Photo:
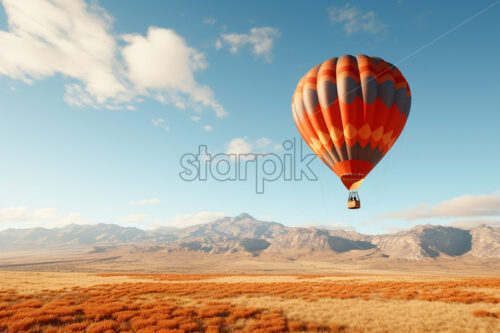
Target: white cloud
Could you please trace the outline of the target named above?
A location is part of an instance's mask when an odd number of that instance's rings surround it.
[[[232,155],[237,155],[242,159],[253,160],[255,154],[264,154],[269,153],[269,149],[276,151],[276,144],[271,149],[272,142],[271,140],[265,137],[260,138],[254,141],[250,140],[246,137],[241,138],[233,138],[230,142],[226,144],[226,149],[225,154]],[[245,154],[249,154],[249,156],[244,156]]]
[[[66,93],[64,99],[69,105],[78,107],[89,106],[96,108],[119,109],[132,109],[133,103],[141,101],[143,97],[163,96],[165,103],[197,109],[205,108],[212,109],[218,117],[222,117],[227,113],[215,99],[213,91],[207,86],[201,85],[194,79],[194,73],[206,69],[208,65],[204,54],[187,45],[183,38],[173,30],[150,27],[146,36],[131,34],[123,36],[124,46],[119,45],[116,34],[111,30],[112,18],[93,1],[88,5],[84,0],[36,0],[26,1],[4,0],[3,5],[7,18],[8,30],[0,30],[0,74],[29,84],[59,74],[70,80],[65,86]]]
[[[466,219],[464,220],[460,220],[449,223],[450,226],[465,228],[473,228],[478,226],[483,225],[494,227],[500,227],[500,219]]]
[[[63,215],[61,219],[57,221],[56,222],[58,226],[64,226],[70,224],[95,224],[95,222],[94,221],[90,221],[85,218],[80,214],[78,213],[70,213],[66,215]]]
[[[396,212],[384,215],[375,220],[396,219],[403,219],[409,221],[411,221],[428,218],[445,218],[468,217],[485,217],[500,216],[500,192],[496,192],[488,195],[463,195],[440,203],[431,207],[424,203],[415,208],[398,212]]]
[[[47,220],[53,219],[57,219],[61,217],[61,215],[57,209],[55,208],[44,208],[34,211],[33,216],[33,217],[42,219]]]
[[[210,222],[227,216],[227,214],[218,212],[213,212],[203,211],[194,214],[190,214],[178,215],[172,219],[167,222],[168,226],[171,226],[181,228]]]
[[[162,118],[155,118],[153,119],[152,120],[152,124],[156,127],[162,128],[167,131],[169,131],[169,126],[165,124],[165,120]]]
[[[226,146],[227,148],[225,153],[228,154],[236,154],[234,155],[247,154],[252,153],[252,144],[248,142],[245,138],[235,138],[230,141]]]
[[[62,214],[60,211],[54,208],[43,208],[35,210],[31,210],[25,206],[18,206],[20,207],[4,208],[0,208],[0,223],[10,224],[14,222],[16,227],[21,227],[25,228],[34,227],[61,227],[72,223],[85,224],[89,224],[90,222],[77,213]]]
[[[226,111],[214,98],[213,91],[207,86],[200,86],[194,78],[194,72],[206,69],[208,65],[205,58],[204,54],[188,46],[183,38],[173,30],[154,27],[150,27],[146,36],[131,34],[122,37],[128,43],[121,52],[127,67],[127,74],[130,80],[139,91],[146,91],[150,90],[158,92],[168,101],[178,106],[192,104],[196,108],[196,104],[213,109],[218,117],[226,116]]]
[[[29,219],[31,215],[31,214],[27,207],[23,206],[18,206],[20,207],[4,208],[0,209],[0,223],[19,222],[23,222]]]
[[[418,206],[417,207],[402,211],[398,212],[395,212],[383,215],[375,219],[375,220],[396,219],[404,219],[410,221],[414,220],[415,218],[416,217],[421,215],[423,211],[427,210],[427,204],[423,203]]]
[[[371,10],[365,13],[361,12],[359,8],[346,3],[344,7],[340,8],[336,7],[330,7],[328,10],[331,23],[342,23],[345,31],[348,35],[361,31],[370,34],[376,34],[385,31],[387,26],[378,20],[377,20],[375,12]]]
[[[149,218],[151,216],[147,214],[134,214],[130,215],[121,217],[118,219],[120,222],[133,223],[138,223],[143,222]]]
[[[275,144],[273,147],[273,151],[277,152],[285,150],[284,149],[282,144]]]
[[[0,51],[0,74],[29,83],[57,74],[61,74],[79,81],[83,84],[85,93],[92,99],[93,103],[104,103],[107,99],[116,97],[127,89],[115,74],[116,60],[115,56],[116,42],[109,31],[111,22],[111,18],[100,8],[96,4],[88,5],[83,1],[52,1],[40,0],[26,1],[4,0],[3,5],[6,13],[9,31],[0,31],[0,42],[3,51]],[[69,90],[70,94],[75,90]]]
[[[163,124],[164,124],[165,120],[162,118],[156,118],[152,120],[153,125],[155,126],[159,126]]]
[[[212,131],[213,129],[214,128],[210,125],[204,125],[203,127],[205,131]]]
[[[451,199],[452,200],[445,201],[431,208],[427,214],[427,215],[435,217],[449,217],[494,216],[500,216],[500,194],[496,193],[488,195],[478,195],[474,196],[470,195],[465,195]]]
[[[152,205],[161,203],[161,200],[157,198],[152,198],[154,199],[146,199],[134,201],[131,201],[130,204],[135,205]]]
[[[215,18],[209,17],[205,18],[204,17],[203,22],[204,24],[213,25],[217,22]]]
[[[237,54],[242,47],[250,46],[253,54],[264,59],[265,61],[270,62],[274,40],[281,35],[278,29],[270,27],[259,27],[257,28],[251,28],[249,33],[245,34],[235,34],[237,33],[222,34],[215,44],[216,48],[220,49],[227,45],[229,46],[229,51],[233,54]]]
[[[272,141],[265,137],[261,138],[256,140],[256,146],[259,148],[264,148],[270,145]]]

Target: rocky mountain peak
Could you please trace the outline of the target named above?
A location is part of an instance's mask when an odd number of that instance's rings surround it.
[[[417,226],[409,230],[390,234],[374,235],[364,235],[351,230],[330,229],[318,227],[288,227],[276,222],[269,222],[257,220],[246,212],[233,217],[224,217],[208,223],[182,228],[170,228],[166,227],[147,231],[132,227],[124,227],[114,224],[80,225],[73,224],[62,228],[49,229],[43,228],[21,229],[10,229],[0,232],[0,251],[44,249],[82,248],[116,246],[131,244],[139,248],[147,246],[157,248],[169,248],[169,251],[199,251],[209,254],[242,252],[257,255],[261,253],[288,255],[308,255],[316,253],[326,256],[367,251],[386,257],[409,260],[419,260],[427,258],[469,256],[483,258],[500,258],[500,229],[483,225],[468,229],[451,226],[442,226],[429,224]]]

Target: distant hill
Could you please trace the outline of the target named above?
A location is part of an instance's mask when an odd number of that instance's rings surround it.
[[[208,223],[179,229],[173,228],[162,228],[147,231],[131,227],[123,227],[112,224],[82,225],[69,225],[61,228],[47,229],[43,228],[21,229],[10,229],[0,232],[0,252],[16,251],[40,250],[57,252],[67,249],[79,249],[92,253],[98,253],[125,246],[132,246],[135,252],[165,251],[169,253],[231,254],[238,253],[246,253],[253,256],[266,255],[277,255],[289,257],[304,256],[328,256],[356,254],[358,256],[363,253],[370,256],[418,261],[428,258],[455,257],[500,258],[500,229],[482,225],[471,229],[462,229],[448,226],[420,225],[410,230],[396,233],[379,235],[366,235],[351,231],[335,230],[313,227],[306,228],[285,226],[279,223],[260,221],[245,213],[234,217],[227,217]]]

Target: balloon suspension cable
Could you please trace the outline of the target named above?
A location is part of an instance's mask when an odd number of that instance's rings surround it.
[[[357,191],[350,191],[349,194],[348,201],[360,201],[360,199]]]

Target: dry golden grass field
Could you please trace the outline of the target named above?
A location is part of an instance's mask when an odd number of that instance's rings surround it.
[[[488,277],[452,277],[354,274],[328,275],[235,275],[220,274],[208,275],[168,274],[117,274],[10,272],[0,272],[0,332],[76,332],[99,333],[126,332],[148,333],[185,332],[500,332],[500,278]]]

